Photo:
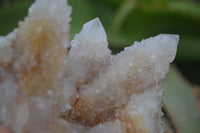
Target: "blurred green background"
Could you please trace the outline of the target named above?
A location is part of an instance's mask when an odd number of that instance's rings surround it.
[[[117,53],[122,50],[127,46],[131,45],[135,41],[141,41],[141,39],[147,38],[161,33],[174,34],[180,35],[180,41],[177,52],[177,55],[169,73],[165,85],[164,102],[164,106],[163,110],[166,114],[165,119],[167,123],[166,129],[168,133],[200,133],[200,87],[199,89],[200,83],[200,0],[69,0],[68,2],[73,8],[70,34],[72,39],[73,36],[80,31],[83,24],[88,21],[96,17],[100,18],[108,36],[109,47],[113,50],[113,54]],[[18,26],[18,21],[22,21],[27,14],[28,8],[35,0],[0,0],[0,35],[3,36],[10,32]]]

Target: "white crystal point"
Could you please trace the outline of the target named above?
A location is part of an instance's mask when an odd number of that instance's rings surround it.
[[[108,59],[109,59],[111,55],[111,51],[108,48],[108,44],[106,34],[102,25],[99,19],[95,18],[84,25],[80,33],[75,36],[71,43],[71,48],[69,54],[69,68],[72,73],[79,79],[84,80],[88,78],[92,78],[91,74],[94,76],[102,71],[106,67],[108,63]]]
[[[160,51],[163,51],[163,56],[166,56],[170,64],[174,59],[176,54],[176,53],[179,40],[179,35],[167,34],[161,34],[156,37],[154,38],[162,41],[160,42],[158,42],[158,47],[162,48],[161,49]]]
[[[162,58],[163,61],[161,62],[171,63],[174,59],[176,54],[178,42],[179,41],[179,37],[178,35],[166,34],[161,34],[154,37],[152,37],[148,39],[142,40],[141,44],[145,46],[144,51],[147,50],[147,54],[151,55],[153,57],[153,56],[157,58]],[[137,41],[135,44],[137,45]],[[153,58],[151,59],[154,60]]]
[[[105,42],[101,45],[106,45],[106,48],[108,43],[105,43],[107,40],[106,32],[105,31],[99,19],[100,18],[96,18],[90,21],[85,24],[84,25],[82,31],[83,33],[84,31],[85,37],[89,40],[87,41],[91,40],[93,42],[98,42],[100,44],[101,42]]]
[[[105,31],[99,19],[97,18],[94,19],[85,24],[84,25],[80,33],[76,35],[71,43],[71,47],[70,52],[71,56],[78,58],[82,56],[86,56],[89,58],[94,58],[98,59],[98,58],[110,55],[110,49],[109,51],[108,46],[107,37]]]

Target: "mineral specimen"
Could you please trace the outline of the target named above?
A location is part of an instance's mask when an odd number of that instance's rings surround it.
[[[120,53],[116,55],[112,55],[109,49],[105,31],[101,23],[98,18],[92,20],[84,25],[80,33],[75,36],[71,43],[69,41],[69,27],[71,7],[66,4],[66,0],[36,0],[34,4],[30,7],[28,15],[23,22],[19,22],[19,27],[5,37],[0,37],[0,122],[5,126],[15,133],[163,133],[164,129],[162,119],[161,121],[162,114],[161,109],[162,105],[163,83],[166,75],[169,70],[169,65],[174,59],[179,38],[177,35],[161,34],[151,38],[137,42]]]

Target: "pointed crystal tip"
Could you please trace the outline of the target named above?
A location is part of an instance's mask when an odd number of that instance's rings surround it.
[[[96,18],[90,21],[85,24],[84,25],[82,31],[86,36],[84,37],[89,38],[90,41],[91,39],[91,37],[93,41],[97,41],[97,42],[102,40],[106,40],[107,39],[106,34],[106,33],[102,24],[100,20],[98,19],[100,18]]]

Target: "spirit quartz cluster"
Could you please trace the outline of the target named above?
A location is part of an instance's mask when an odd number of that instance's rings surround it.
[[[92,20],[84,25],[80,33],[75,36],[73,40],[69,42],[70,17],[71,7],[66,4],[66,0],[36,0],[34,4],[30,7],[28,15],[23,22],[19,22],[19,27],[5,37],[0,37],[0,123],[8,128],[14,133],[164,133],[164,127],[161,119],[162,115],[161,109],[162,105],[163,83],[166,75],[169,70],[169,65],[174,59],[179,38],[177,35],[162,34],[135,43],[131,46],[126,48],[117,55],[111,55],[111,51],[109,50],[105,31],[98,18]]]

